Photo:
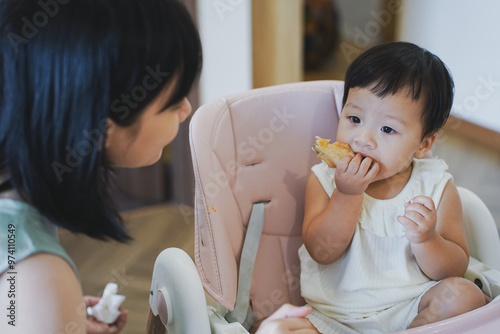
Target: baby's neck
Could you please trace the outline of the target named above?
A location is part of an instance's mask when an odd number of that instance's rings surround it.
[[[365,193],[374,198],[384,200],[393,198],[399,194],[404,188],[408,182],[411,176],[413,168],[413,163],[411,163],[408,168],[401,172],[391,177],[371,183],[368,187]]]

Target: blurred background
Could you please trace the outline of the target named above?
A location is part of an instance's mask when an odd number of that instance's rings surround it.
[[[495,16],[500,10],[500,2],[493,0],[472,1],[468,0],[259,0],[231,0],[205,1],[185,0],[199,26],[204,49],[204,66],[199,85],[193,89],[190,97],[194,110],[200,105],[218,97],[244,90],[290,82],[313,80],[343,80],[346,68],[361,52],[374,45],[399,40],[414,42],[436,54],[448,65],[454,77],[456,90],[453,112],[439,144],[444,144],[445,138],[458,136],[459,148],[463,147],[462,142],[474,145],[474,163],[452,167],[452,171],[462,172],[467,179],[456,179],[480,194],[494,211],[499,192],[484,192],[484,186],[474,180],[475,174],[485,174],[498,182],[500,170],[496,168],[486,173],[481,169],[485,159],[497,164],[500,145],[500,44],[496,39],[500,32],[500,22]],[[121,209],[131,209],[145,205],[169,201],[192,205],[193,190],[188,141],[188,119],[175,143],[166,148],[162,161],[156,165],[138,170],[116,170],[117,187],[115,197]],[[479,158],[477,150],[491,149],[485,158]],[[443,157],[448,150],[437,145],[436,149]],[[496,182],[488,182],[490,188],[495,188]],[[494,215],[500,218],[497,210]]]
[[[492,0],[207,0],[183,0],[198,24],[204,49],[204,68],[199,82],[189,95],[194,111],[200,105],[225,95],[254,88],[292,82],[314,80],[343,80],[346,67],[363,51],[377,44],[400,40],[414,42],[436,54],[449,66],[455,80],[456,92],[452,116],[441,133],[433,153],[447,161],[456,184],[472,189],[486,204],[500,225],[500,58],[500,22],[496,16],[500,9],[500,2]],[[130,310],[130,319],[124,333],[144,333],[148,310],[148,295],[154,259],[164,248],[175,246],[184,249],[192,256],[194,241],[193,210],[194,182],[189,145],[189,119],[183,124],[176,140],[167,147],[160,162],[152,166],[134,170],[116,169],[114,173],[115,185],[113,196],[135,241],[128,245],[100,242],[67,233],[62,233],[61,240],[79,268],[85,293],[99,295],[108,281],[118,282],[121,292],[127,296],[124,306]]]

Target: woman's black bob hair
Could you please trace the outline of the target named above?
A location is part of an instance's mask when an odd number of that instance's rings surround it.
[[[123,127],[129,126],[137,120],[145,106],[153,100],[167,84],[175,82],[174,92],[167,106],[175,105],[186,96],[201,70],[202,60],[201,43],[197,29],[185,7],[177,0],[0,0],[0,170],[9,175],[12,186],[22,197],[58,226],[96,238],[124,241],[130,239],[109,194],[109,164],[106,158],[105,144],[108,118]]]
[[[422,138],[435,133],[446,123],[453,103],[454,85],[452,77],[447,67],[438,57],[427,50],[408,42],[393,42],[372,47],[355,59],[346,72],[344,89],[343,104],[347,101],[349,90],[354,87],[369,88],[371,92],[380,97],[394,94],[402,90],[406,90],[413,100],[423,99],[423,105],[424,109],[422,114],[423,126]]]

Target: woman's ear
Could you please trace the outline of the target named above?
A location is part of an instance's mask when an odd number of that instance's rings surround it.
[[[426,136],[421,142],[419,147],[415,153],[414,156],[419,159],[424,158],[426,155],[430,150],[435,142],[437,138],[438,134],[436,131],[434,134]]]
[[[105,145],[106,150],[110,149],[109,148],[110,143],[112,143],[114,138],[115,132],[116,124],[111,118],[107,118],[107,124],[106,137],[107,139]]]

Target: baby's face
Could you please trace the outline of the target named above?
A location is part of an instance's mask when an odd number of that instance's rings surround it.
[[[374,181],[382,180],[406,171],[414,157],[422,158],[425,153],[422,149],[422,120],[423,104],[421,100],[415,101],[403,91],[381,98],[372,93],[369,88],[361,88],[357,87],[350,89],[346,103],[341,113],[337,135],[337,141],[348,143],[352,147],[353,151],[365,157],[372,157],[379,165],[379,172]]]

